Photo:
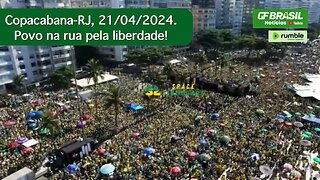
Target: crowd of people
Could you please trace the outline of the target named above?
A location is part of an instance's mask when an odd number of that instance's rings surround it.
[[[243,64],[237,64],[231,69],[224,69],[219,73],[215,73],[218,68],[211,66],[200,73],[208,79],[214,79],[218,76],[226,81],[258,78],[257,95],[253,96],[237,97],[206,91],[204,97],[176,97],[152,98],[147,109],[147,103],[143,96],[145,82],[140,78],[124,74],[120,75],[118,81],[99,85],[98,89],[104,89],[108,90],[110,85],[118,85],[121,90],[120,100],[125,104],[132,103],[140,104],[145,107],[142,113],[128,111],[126,106],[121,107],[118,117],[119,127],[115,127],[114,119],[115,115],[113,108],[106,109],[99,100],[82,101],[69,95],[68,90],[62,90],[58,92],[44,92],[39,90],[29,91],[29,96],[11,95],[7,97],[10,102],[8,106],[0,109],[2,137],[0,143],[1,148],[0,157],[0,174],[2,178],[26,166],[37,173],[50,150],[58,149],[65,143],[72,140],[87,137],[99,138],[115,129],[126,127],[107,140],[90,155],[86,157],[80,162],[75,162],[79,168],[79,172],[71,173],[64,169],[50,176],[49,179],[96,179],[102,165],[110,163],[116,168],[107,178],[119,179],[217,179],[222,176],[226,179],[241,180],[253,178],[272,178],[285,177],[289,179],[299,179],[307,175],[308,171],[317,172],[317,163],[309,163],[306,153],[317,153],[320,147],[318,142],[320,138],[319,133],[316,129],[319,125],[301,120],[303,115],[310,115],[320,117],[320,104],[316,100],[297,97],[287,89],[287,84],[303,84],[304,80],[300,75],[306,73],[319,73],[320,46],[315,44],[305,48],[305,56],[290,54],[279,63],[267,63],[260,67],[254,67]],[[62,127],[62,133],[55,137],[48,135],[39,134],[39,131],[28,127],[26,117],[27,113],[40,110],[55,112]],[[11,143],[22,137],[39,140],[38,144],[32,147],[32,153],[24,153],[15,148],[10,147]],[[84,127],[78,129],[75,122],[80,119],[84,113],[93,116]],[[67,104],[70,108],[64,109],[56,103]],[[7,121],[15,122],[9,126],[5,125]]]

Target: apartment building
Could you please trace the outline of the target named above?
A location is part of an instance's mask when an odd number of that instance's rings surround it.
[[[151,6],[151,0],[126,0],[125,2],[126,8],[150,8]]]
[[[73,46],[64,46],[0,46],[0,93],[6,93],[6,85],[12,83],[12,80],[15,75],[23,75],[25,78],[25,83],[30,84],[39,81],[48,76],[49,72],[50,72],[56,68],[65,65],[72,65],[73,61]],[[25,1],[19,0],[14,0],[10,1],[0,1],[0,8],[62,8],[68,5],[61,0],[29,0]]]
[[[215,14],[215,9],[213,8],[201,8],[200,6],[196,5],[195,4],[192,8],[193,20],[194,29],[194,33],[195,35],[198,34],[201,30],[208,29],[214,29],[216,26],[215,21],[216,23]]]
[[[185,8],[190,9],[191,7],[191,0],[152,0],[151,5],[152,8]]]
[[[243,16],[244,0],[216,0],[215,8],[216,10],[216,27],[219,28],[230,29],[235,35],[239,35],[241,34],[242,20]]]
[[[252,24],[252,18],[253,10],[256,9],[263,9],[265,6],[265,1],[267,0],[244,0],[243,12],[242,23],[245,24]]]

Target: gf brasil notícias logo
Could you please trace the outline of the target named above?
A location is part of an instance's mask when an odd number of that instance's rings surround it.
[[[308,10],[306,9],[255,9],[253,12],[253,27],[256,28],[308,28]]]

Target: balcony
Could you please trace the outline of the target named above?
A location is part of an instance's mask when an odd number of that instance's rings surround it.
[[[52,68],[52,65],[43,65],[38,68],[42,69],[48,69]]]
[[[67,54],[55,55],[54,54],[53,59],[66,58],[70,57],[70,53],[65,53]]]
[[[0,76],[11,75],[9,74],[13,73],[12,69],[11,71],[7,70],[8,71],[0,71]]]
[[[0,52],[0,56],[6,56],[10,55],[10,52],[8,51],[3,51],[5,52]]]
[[[47,57],[40,57],[39,60],[41,61],[50,60],[52,58],[49,56]]]
[[[62,50],[66,50],[71,49],[71,46],[55,46],[57,47],[52,47],[52,51]]]
[[[53,66],[56,68],[63,66],[65,66],[72,65],[72,61],[66,61],[68,62],[63,62],[57,63]]]
[[[9,62],[7,61],[0,61],[0,66],[6,66],[11,64],[10,60]]]

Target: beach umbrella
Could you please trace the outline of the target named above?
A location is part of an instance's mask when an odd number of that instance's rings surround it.
[[[138,132],[133,132],[132,135],[134,137],[139,137],[140,135],[140,133]]]
[[[23,148],[22,152],[25,154],[29,154],[33,152],[33,149],[30,147],[25,147],[27,148]]]
[[[303,127],[303,124],[300,122],[297,121],[293,123],[293,125],[300,128],[301,127]]]
[[[35,114],[35,118],[39,118],[43,116],[42,115],[45,113],[42,111],[36,111]]]
[[[207,134],[209,135],[216,134],[217,131],[212,129],[208,129],[210,130],[207,130]]]
[[[264,128],[263,128],[259,131],[263,132],[267,132],[268,130]]]
[[[292,123],[287,121],[285,123],[286,126],[292,126]]]
[[[189,159],[196,157],[197,155],[198,154],[192,151],[188,151],[187,154],[188,158],[191,158]]]
[[[63,105],[63,110],[66,111],[70,109],[70,106],[68,105]]]
[[[171,173],[176,175],[177,174],[181,173],[181,168],[177,166],[173,166],[175,167],[172,167],[170,171]]]
[[[143,150],[143,152],[146,156],[147,155],[151,155],[155,153],[155,149],[150,147],[146,148]]]
[[[211,115],[211,120],[216,120],[220,119],[220,114],[216,113],[215,113]]]
[[[12,142],[8,145],[9,149],[14,149],[18,147],[20,145],[16,142]]]
[[[76,126],[79,128],[84,127],[86,125],[86,121],[82,121],[78,120],[76,123]]]
[[[32,112],[28,114],[26,118],[27,119],[34,119],[36,115],[34,112]]]
[[[319,163],[320,163],[320,158],[318,157],[317,157],[313,159],[314,162]]]
[[[286,120],[290,120],[292,117],[292,115],[290,114],[288,114],[285,116]]]
[[[295,112],[296,117],[297,116],[301,116],[301,113],[299,112]]]
[[[203,140],[200,140],[200,145],[207,145],[207,141],[205,139],[201,139]]]
[[[150,124],[145,127],[148,129],[150,129],[154,127]]]
[[[46,129],[41,129],[39,133],[41,135],[49,135],[50,134],[49,130],[45,128]]]
[[[15,125],[17,123],[14,121],[6,121],[5,123],[4,121],[4,126],[7,127],[9,127]]]
[[[306,140],[301,140],[300,143],[300,145],[305,146],[311,146],[312,144],[310,141]]]
[[[316,115],[312,114],[309,114],[309,117],[312,118],[316,118]]]
[[[263,115],[265,112],[261,109],[257,109],[256,112],[257,115]]]
[[[26,142],[27,141],[29,140],[25,137],[20,137],[15,141],[19,144],[22,144]]]
[[[320,128],[315,128],[313,129],[317,132],[320,132]]]
[[[88,120],[92,118],[92,116],[88,114],[85,114],[82,116],[83,120]]]
[[[293,170],[292,170],[290,174],[290,176],[291,176],[297,179],[300,179],[302,175],[301,174],[299,171]]]
[[[28,122],[28,127],[34,129],[32,128],[36,128],[37,127],[37,123],[35,122]]]
[[[203,153],[199,155],[198,158],[199,161],[204,163],[210,161],[211,159],[210,155],[206,154],[207,153]]]
[[[312,133],[308,131],[304,131],[304,133],[303,134],[307,136],[312,136]]]
[[[67,94],[72,95],[76,94],[76,91],[68,91],[70,92]]]
[[[112,175],[115,169],[115,166],[109,163],[110,164],[107,164],[103,165],[100,169],[100,173],[104,175]]]
[[[256,161],[260,160],[260,155],[256,153],[254,153],[251,155],[251,159],[254,161]]]
[[[277,119],[285,120],[285,116],[284,116],[280,114],[278,114],[277,117]]]
[[[291,164],[287,163],[286,162],[283,166],[284,169],[288,170],[292,170],[293,168],[293,166]]]
[[[260,172],[267,176],[270,176],[272,173],[272,171],[270,167],[266,165],[263,165],[259,167]]]
[[[70,173],[77,173],[75,172],[79,171],[80,168],[75,164],[69,164],[66,168],[66,170]]]
[[[224,143],[229,143],[231,140],[229,136],[225,135],[224,135],[220,137],[220,141]]]
[[[107,149],[101,148],[100,147],[97,151],[99,155],[101,155],[105,154],[106,150]]]
[[[47,96],[51,95],[48,93],[43,94],[46,96]]]
[[[77,89],[75,87],[71,87],[67,90],[71,91],[75,91]]]

